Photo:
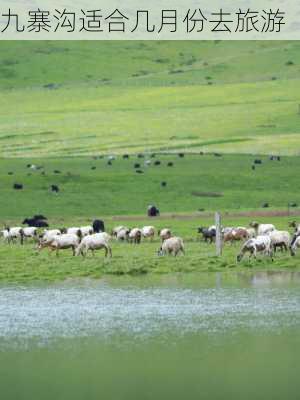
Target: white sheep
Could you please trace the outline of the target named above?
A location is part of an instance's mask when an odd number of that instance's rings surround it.
[[[160,255],[164,255],[169,254],[167,255],[173,254],[175,257],[181,251],[184,255],[185,253],[183,240],[179,237],[172,237],[167,239],[162,243],[162,244],[158,253]]]
[[[243,245],[240,252],[237,257],[237,262],[241,261],[244,256],[248,251],[250,254],[249,258],[253,256],[254,256],[255,259],[257,257],[257,253],[260,252],[266,255],[268,255],[272,258],[273,253],[272,252],[271,239],[269,235],[261,235],[254,238],[248,239]]]
[[[12,242],[16,239],[20,239],[20,243],[23,244],[23,228],[21,227],[11,227],[13,228],[7,227],[6,230],[8,232],[6,235],[7,241],[8,243]]]
[[[130,230],[129,235],[129,239],[132,243],[139,244],[141,241],[142,232],[141,229],[137,228],[134,228]]]
[[[129,237],[130,230],[128,228],[124,228],[120,230],[119,230],[116,236],[116,239],[119,241],[128,241]]]
[[[152,226],[145,226],[141,229],[142,235],[145,238],[150,238],[151,242],[153,240],[155,233],[155,228]]]
[[[158,231],[158,235],[160,236],[162,242],[167,239],[171,238],[172,234],[171,230],[167,228],[164,228]]]
[[[271,231],[269,234],[271,241],[271,245],[275,252],[277,247],[281,247],[280,248],[282,252],[284,248],[285,251],[287,251],[290,243],[290,233],[287,231],[280,231],[274,230],[276,231]]]
[[[34,227],[25,227],[21,230],[23,230],[23,236],[24,238],[28,238],[37,239],[37,232],[38,228]]]
[[[80,230],[83,237],[89,235],[93,234],[94,232],[93,227],[91,226],[83,226],[78,229]]]
[[[124,226],[118,226],[114,228],[113,227],[112,233],[111,231],[112,236],[117,237],[119,231],[123,230],[127,230],[128,228]]]
[[[73,252],[73,257],[75,254],[75,250],[78,245],[79,245],[80,241],[80,239],[78,235],[74,234],[60,234],[62,235],[57,235],[47,241],[40,240],[38,247],[40,250],[43,248],[47,247],[51,249],[51,251],[56,251],[56,255],[58,256],[58,253],[60,249],[67,249],[71,248]]]
[[[77,247],[76,252],[77,256],[81,254],[82,256],[86,256],[87,252],[91,250],[93,255],[94,255],[94,251],[100,249],[105,249],[105,257],[109,256],[108,255],[112,256],[112,252],[110,247],[108,241],[107,237],[101,233],[98,233],[94,234],[85,236]]]
[[[265,235],[272,231],[276,230],[274,225],[272,224],[261,224],[257,222],[252,222],[251,224],[250,222],[250,227],[253,227],[255,230],[257,236],[264,235]]]

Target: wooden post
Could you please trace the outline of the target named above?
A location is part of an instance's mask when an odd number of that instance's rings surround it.
[[[222,255],[222,244],[221,225],[221,216],[219,212],[216,212],[215,215],[216,236],[216,256],[218,256],[218,257]]]

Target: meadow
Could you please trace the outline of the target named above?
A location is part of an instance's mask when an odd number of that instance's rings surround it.
[[[238,246],[226,247],[222,259],[214,258],[214,247],[197,243],[197,227],[213,224],[213,213],[217,210],[222,213],[224,225],[248,225],[251,220],[268,221],[286,229],[289,220],[297,217],[300,194],[298,190],[299,151],[300,57],[298,42],[37,42],[1,42],[0,73],[0,225],[20,225],[24,218],[37,214],[46,214],[52,227],[84,225],[96,218],[104,219],[108,230],[121,223],[130,227],[154,224],[157,228],[169,227],[187,242],[187,255],[176,259],[157,257],[158,241],[128,248],[126,244],[113,243],[113,259],[104,261],[101,253],[94,259],[73,259],[66,251],[57,259],[44,252],[38,255],[32,244],[0,247],[2,266],[0,270],[0,280],[56,279],[86,275],[155,273],[256,267],[263,268],[297,267],[297,261],[283,254],[270,266],[269,260],[237,266],[235,259]],[[162,216],[154,220],[145,218],[148,204],[156,204]],[[281,155],[280,161],[270,161],[270,154]],[[51,192],[50,185],[57,185],[60,190],[58,194]],[[109,165],[107,156],[114,154],[117,158]],[[23,190],[13,190],[15,183],[23,184]],[[262,164],[253,166],[255,158],[262,160]],[[295,215],[282,217],[288,210]],[[38,166],[37,170],[27,168],[31,164]]]
[[[237,153],[248,153],[297,155],[299,151],[299,114],[300,94],[299,65],[300,55],[298,42],[126,42],[36,42],[23,42],[1,43],[0,72],[0,157],[62,157],[145,151],[195,151]]]

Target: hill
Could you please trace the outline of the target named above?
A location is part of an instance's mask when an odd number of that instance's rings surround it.
[[[193,151],[241,153],[261,153],[298,154],[300,147],[299,123],[300,83],[300,46],[299,42],[123,42],[2,42],[0,64],[0,157],[28,157],[65,156],[147,151]]]

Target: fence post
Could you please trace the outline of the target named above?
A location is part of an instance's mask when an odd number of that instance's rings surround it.
[[[215,215],[216,236],[216,256],[218,256],[218,257],[222,255],[222,244],[221,225],[221,216],[219,212],[216,212]]]

